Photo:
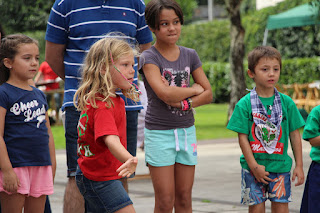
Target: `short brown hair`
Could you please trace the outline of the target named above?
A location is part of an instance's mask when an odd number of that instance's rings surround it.
[[[252,72],[254,73],[255,71],[254,70],[260,59],[264,57],[271,58],[273,58],[279,61],[280,66],[280,70],[282,66],[281,57],[281,55],[279,51],[275,48],[270,46],[259,46],[255,48],[248,54],[248,69]]]
[[[179,18],[179,19],[182,25],[184,21],[183,17],[183,13],[181,8],[177,2],[173,0],[151,0],[147,5],[145,11],[145,16],[146,22],[151,29],[155,29],[159,30],[159,17],[161,10],[166,9],[173,9]]]

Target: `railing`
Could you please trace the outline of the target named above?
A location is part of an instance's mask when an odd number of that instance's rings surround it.
[[[320,104],[320,98],[319,93],[320,85],[320,81],[316,81],[312,83],[301,84],[297,84],[297,83],[289,85],[278,85],[276,86],[279,91],[291,97],[295,103],[298,108],[300,109],[302,108],[308,112],[310,112],[312,108]]]
[[[64,93],[64,89],[59,89],[55,90],[43,91],[46,95],[51,95],[51,96],[50,100],[47,101],[50,101],[50,107],[51,111],[54,110],[56,111],[57,112],[55,114],[55,118],[56,124],[61,124],[61,120],[59,116],[59,111],[57,111],[56,110],[57,106],[56,100],[55,99],[54,94],[59,93],[60,95],[60,102],[58,106],[62,106]]]

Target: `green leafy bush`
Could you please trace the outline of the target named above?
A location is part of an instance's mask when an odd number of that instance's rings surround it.
[[[229,19],[225,19],[221,20],[215,20],[208,22],[192,24],[183,26],[179,42],[180,45],[192,48],[198,52],[199,56],[202,61],[211,61],[228,62],[230,47],[230,24]],[[295,27],[272,30],[269,31],[268,42],[267,44],[276,48],[281,52],[283,58],[285,59],[298,57],[299,58],[312,57],[320,55],[320,34],[318,26],[306,26],[302,27]],[[312,1],[310,0],[287,0],[272,7],[268,7],[257,11],[253,10],[247,9],[246,13],[242,14],[242,24],[245,29],[245,48],[246,54],[253,49],[253,48],[262,44],[268,16],[280,13],[297,6]]]
[[[22,33],[32,38],[37,40],[39,43],[40,59],[39,58],[40,63],[44,61],[45,59],[45,42],[46,44],[45,37],[45,31],[26,31],[28,32],[24,32]]]
[[[182,27],[181,35],[178,44],[184,46],[195,49],[199,56],[202,61],[216,61],[227,62],[229,57],[230,41],[230,37],[229,32],[230,28],[230,24],[228,20],[217,20],[215,21],[190,25],[186,25]]]

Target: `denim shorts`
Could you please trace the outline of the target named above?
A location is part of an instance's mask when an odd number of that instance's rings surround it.
[[[133,204],[127,193],[123,187],[121,180],[97,181],[93,181],[88,179],[84,176],[78,167],[76,178],[76,182],[80,192],[83,196],[85,200],[85,205],[86,213],[110,213],[115,212],[125,207]]]
[[[65,115],[65,129],[66,147],[67,163],[68,171],[67,176],[70,177],[74,177],[76,172],[77,166],[77,158],[78,160],[77,151],[77,144],[78,136],[77,127],[80,115],[80,111],[77,111],[75,107],[66,107],[65,110],[66,114]]]
[[[242,179],[241,184],[241,203],[247,205],[254,205],[265,202],[268,198],[272,202],[287,203],[292,201],[291,194],[291,187],[290,172],[284,173],[274,173],[270,172],[268,177],[273,180],[267,184],[262,183],[257,181],[254,176],[251,172],[247,170],[242,168],[241,175]]]
[[[197,146],[196,133],[195,126],[192,126],[188,128],[182,128],[166,130],[150,130],[145,128],[145,157],[146,163],[156,167],[160,167],[173,165],[176,163],[187,165],[197,165]]]

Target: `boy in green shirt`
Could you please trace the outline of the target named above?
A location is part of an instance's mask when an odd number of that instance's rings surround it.
[[[242,170],[242,182],[241,203],[249,205],[249,212],[265,212],[265,202],[268,198],[271,202],[272,212],[289,212],[288,204],[291,200],[291,187],[290,172],[292,165],[292,158],[287,154],[289,136],[294,155],[296,168],[293,170],[292,181],[297,178],[296,186],[303,184],[304,180],[304,176],[302,158],[302,148],[299,128],[304,126],[305,123],[296,106],[290,97],[278,92],[274,85],[279,81],[281,66],[281,56],[278,50],[272,47],[264,46],[258,46],[248,54],[248,76],[254,80],[256,87],[239,101],[236,106],[229,122],[227,128],[238,133],[239,144],[243,154],[240,158]]]

